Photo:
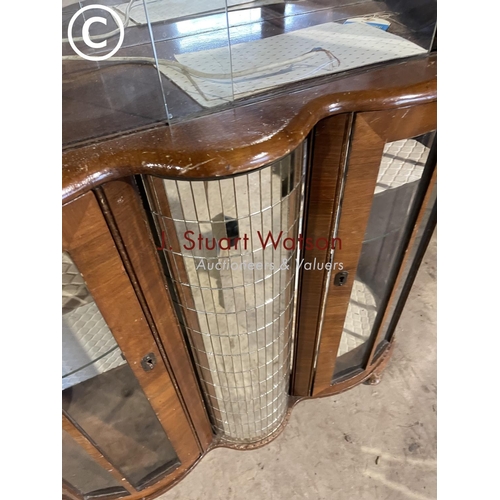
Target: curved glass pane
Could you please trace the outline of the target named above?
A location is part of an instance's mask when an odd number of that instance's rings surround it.
[[[406,299],[405,290],[407,294],[412,283],[408,281],[412,270],[423,248],[427,248],[427,241],[425,236],[430,237],[428,224],[432,227],[436,220],[432,220],[435,215],[434,211],[436,206],[437,190],[437,186],[435,185],[422,217],[414,242],[404,266],[398,286],[395,292],[394,297],[388,309],[388,313],[383,325],[381,326],[380,339],[376,349],[375,356],[381,353],[384,346],[390,341],[397,323],[398,316],[396,317],[398,309],[401,310]]]
[[[417,191],[422,177],[429,152],[428,135],[416,138],[401,140],[386,144],[380,166],[371,209],[349,303],[336,361],[334,379],[340,378],[364,367],[365,359],[372,346],[372,340],[375,336],[376,321],[391,291],[394,276],[402,254],[405,234]]]

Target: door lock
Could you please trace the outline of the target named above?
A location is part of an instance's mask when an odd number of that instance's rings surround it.
[[[334,285],[337,286],[342,286],[346,284],[348,276],[349,273],[346,271],[341,271],[336,274],[334,278]]]
[[[145,372],[146,371],[151,371],[154,367],[156,364],[156,357],[154,353],[150,353],[143,357],[141,361],[141,365]]]

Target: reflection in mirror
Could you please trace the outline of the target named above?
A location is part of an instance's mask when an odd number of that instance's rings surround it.
[[[288,389],[296,293],[296,261],[298,250],[295,245],[286,244],[285,238],[296,238],[300,230],[305,148],[299,147],[296,151],[271,165],[250,173],[218,180],[196,181],[173,180],[145,177],[149,203],[154,219],[161,252],[168,265],[208,405],[212,412],[215,429],[229,441],[255,441],[269,435],[281,424],[288,407]]]

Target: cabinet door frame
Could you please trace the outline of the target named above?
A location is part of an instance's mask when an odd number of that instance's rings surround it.
[[[327,284],[321,298],[315,303],[316,315],[321,318],[314,332],[310,327],[311,315],[300,317],[297,334],[298,342],[295,364],[302,366],[302,373],[296,374],[293,396],[321,396],[344,391],[367,378],[374,367],[387,359],[388,351],[374,359],[374,351],[379,331],[372,333],[369,359],[363,369],[333,384],[332,380],[345,318],[358,265],[365,232],[370,214],[382,154],[386,143],[422,135],[436,129],[436,101],[425,104],[380,111],[357,113],[346,144],[347,151],[340,163],[335,155],[325,156],[324,151],[328,149],[335,131],[326,129],[324,123],[319,123],[321,135],[316,132],[312,169],[312,178],[320,172],[317,166],[318,160],[332,170],[338,172],[337,189],[331,193],[331,199],[335,200],[330,235],[338,238],[342,243],[325,259],[345,264],[343,270],[349,272],[347,283],[342,286],[334,286],[334,276],[338,270],[324,271]],[[300,343],[317,346],[313,352],[301,348]],[[303,282],[311,277],[304,273]],[[311,204],[318,203],[312,197]],[[383,315],[385,310],[380,310],[378,314]],[[325,235],[310,235],[316,237]]]
[[[203,451],[206,451],[213,441],[214,436],[199,384],[190,355],[187,343],[184,337],[178,320],[157,249],[161,242],[155,242],[148,219],[148,215],[144,209],[137,184],[133,177],[128,177],[110,182],[97,189],[97,196],[104,210],[104,215],[115,238],[121,242],[122,246],[119,250],[133,280],[137,295],[142,299],[143,309],[147,312],[154,336],[164,356],[171,378],[178,389],[178,393],[189,416]]]
[[[178,457],[180,465],[160,479],[138,491],[126,481],[121,482],[131,495],[126,497],[131,500],[146,498],[166,488],[179,478],[197,461],[201,454],[201,450],[152,334],[144,313],[122,261],[99,205],[93,192],[89,192],[63,206],[62,222],[63,226],[63,251],[68,252],[84,279],[100,311],[162,426]],[[62,422],[87,452],[92,451],[89,444],[96,449],[90,456],[102,463],[104,455],[92,441],[75,425],[73,430],[68,423],[74,424],[68,415],[64,415]],[[141,365],[142,357],[152,352],[156,357],[157,363],[151,371],[145,371]],[[121,473],[112,465],[114,476]],[[70,497],[75,493],[65,490],[64,494]]]

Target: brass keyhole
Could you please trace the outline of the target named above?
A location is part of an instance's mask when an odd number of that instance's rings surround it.
[[[154,353],[150,353],[145,356],[144,357],[141,362],[141,366],[143,367],[144,371],[151,371],[154,367],[156,364],[156,357]]]

